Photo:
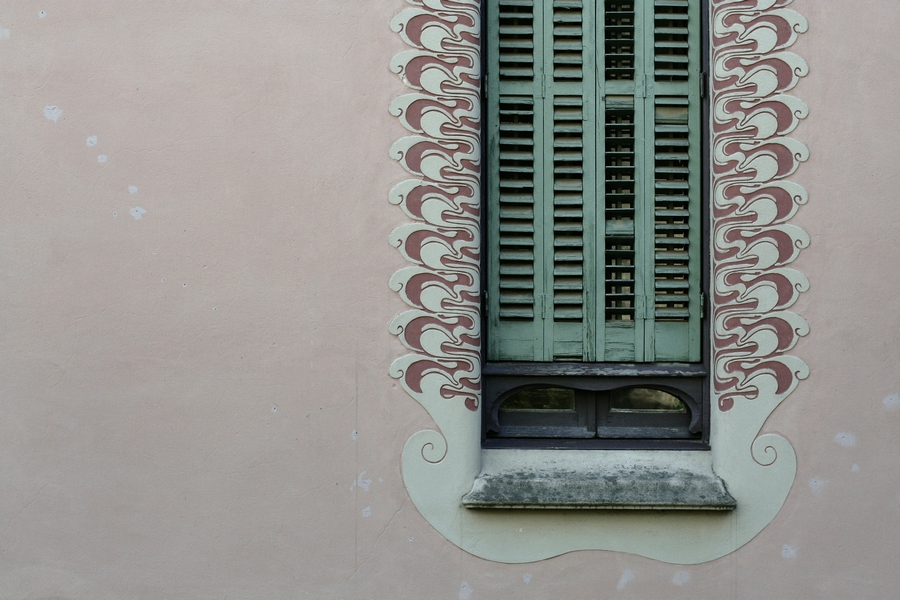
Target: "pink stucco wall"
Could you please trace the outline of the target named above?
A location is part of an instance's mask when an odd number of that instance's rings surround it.
[[[389,188],[406,176],[387,151],[403,131],[386,106],[405,89],[387,64],[404,47],[387,22],[407,4],[401,0],[303,0],[299,2],[0,2],[0,533],[0,598],[658,598],[892,598],[900,585],[900,457],[900,352],[895,341],[900,331],[900,201],[900,110],[900,4],[893,0],[796,0],[792,6],[811,21],[795,50],[810,63],[810,73],[795,91],[812,109],[795,135],[810,147],[810,159],[794,177],[811,195],[795,220],[813,239],[796,264],[812,281],[797,307],[812,329],[794,352],[810,365],[811,374],[774,414],[766,428],[788,437],[798,454],[798,477],[781,513],[756,539],[728,557],[686,568],[611,552],[580,552],[533,564],[505,565],[476,559],[445,540],[422,519],[408,498],[400,474],[400,451],[409,435],[430,424],[422,409],[387,376],[390,361],[403,352],[387,325],[404,306],[386,282],[404,261],[386,240],[403,215],[386,201]]]

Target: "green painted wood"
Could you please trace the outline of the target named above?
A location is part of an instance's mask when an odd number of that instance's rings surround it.
[[[495,0],[487,4],[488,56],[486,77],[488,93],[488,359],[516,361],[698,361],[700,357],[700,173],[699,0]]]

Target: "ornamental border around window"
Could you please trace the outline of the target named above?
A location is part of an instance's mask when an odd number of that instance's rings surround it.
[[[390,67],[412,91],[395,98],[389,109],[411,133],[392,144],[391,154],[413,177],[393,187],[389,199],[409,217],[389,238],[410,264],[395,273],[389,284],[411,308],[395,318],[389,328],[410,352],[394,360],[389,373],[429,412],[439,429],[416,432],[407,440],[402,459],[404,481],[414,503],[426,519],[451,542],[480,557],[507,562],[538,560],[577,549],[622,550],[670,562],[695,563],[723,556],[749,541],[777,514],[793,482],[797,462],[792,446],[780,435],[759,433],[769,415],[809,373],[805,362],[790,353],[799,338],[809,332],[805,319],[789,310],[809,284],[805,276],[790,265],[810,242],[806,232],[789,222],[808,198],[805,189],[789,179],[809,153],[803,144],[789,136],[809,111],[802,101],[787,94],[807,72],[805,60],[788,50],[808,25],[801,15],[787,7],[793,0],[710,0],[711,82],[711,351],[711,444],[714,467],[738,502],[738,509],[727,515],[670,514],[663,517],[614,511],[581,511],[577,514],[552,511],[468,511],[459,504],[480,469],[480,333],[481,20],[479,0],[407,0],[409,4],[390,24],[410,48],[393,57]],[[662,531],[647,534],[648,518]],[[688,535],[696,544],[679,543]]]

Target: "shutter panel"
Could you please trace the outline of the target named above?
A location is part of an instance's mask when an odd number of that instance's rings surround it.
[[[541,13],[535,14],[535,2],[531,0],[496,0],[488,3],[488,64],[487,68],[489,181],[488,198],[488,356],[489,360],[543,360],[543,241],[544,221],[542,205],[544,135],[542,85],[543,46],[541,42],[543,30]]]
[[[699,0],[494,0],[488,3],[488,302],[488,360],[693,361],[700,360],[700,193]]]
[[[652,352],[646,360],[665,361],[700,361],[701,184],[700,33],[700,0],[653,0],[653,103],[647,107],[652,112],[654,141],[647,160],[653,166],[653,305]]]
[[[586,325],[588,314],[585,290],[596,285],[592,272],[588,273],[584,265],[593,262],[593,241],[596,237],[594,222],[594,193],[596,141],[595,122],[590,113],[595,105],[595,73],[593,53],[585,50],[594,48],[593,2],[580,0],[554,0],[545,4],[545,19],[552,20],[552,35],[548,37],[548,58],[552,58],[552,64],[546,64],[547,72],[552,74],[547,87],[547,119],[552,141],[552,152],[546,158],[545,167],[548,172],[548,185],[545,192],[546,221],[552,224],[552,272],[552,288],[546,291],[552,299],[552,313],[547,334],[552,343],[548,359],[585,361],[586,341],[592,333]]]
[[[489,34],[488,88],[489,98],[489,209],[488,360],[585,360],[585,287],[595,285],[592,273],[585,274],[585,240],[597,236],[593,227],[585,225],[585,197],[593,197],[595,137],[589,117],[593,104],[593,61],[586,58],[584,36],[592,37],[584,0],[555,0],[551,2],[526,0],[497,0],[488,4]],[[586,85],[592,98],[584,97]]]

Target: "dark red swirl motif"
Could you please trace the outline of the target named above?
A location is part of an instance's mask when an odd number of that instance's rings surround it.
[[[714,385],[720,410],[729,411],[737,402],[752,401],[764,394],[780,403],[809,372],[802,360],[788,354],[809,327],[803,318],[789,310],[809,284],[803,274],[788,266],[809,243],[808,235],[788,222],[807,198],[804,188],[787,180],[807,157],[807,147],[788,136],[807,113],[806,104],[787,94],[807,71],[806,62],[787,50],[807,27],[804,18],[786,7],[792,0],[713,0],[713,155]]]
[[[480,396],[480,245],[480,105],[479,8],[476,0],[420,0],[395,18],[391,25],[412,49],[399,54],[390,66],[414,92],[396,98],[390,110],[412,134],[397,141],[390,152],[415,178],[398,184],[391,192],[391,203],[398,204],[412,221],[395,229],[390,240],[411,264],[391,277],[391,285],[411,308],[393,320],[391,330],[412,353],[393,361],[391,373],[413,397],[430,410],[434,402],[455,402],[471,411],[478,411]]]

